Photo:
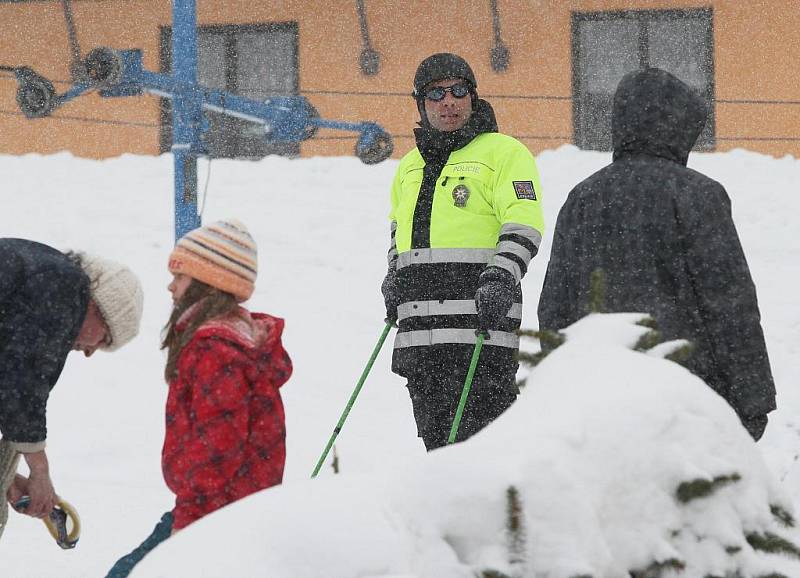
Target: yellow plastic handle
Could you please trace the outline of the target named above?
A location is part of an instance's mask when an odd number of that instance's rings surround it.
[[[42,519],[52,536],[59,546],[64,549],[70,549],[75,547],[80,537],[80,519],[77,512],[74,507],[59,497],[57,507],[63,511],[67,519],[66,536],[61,536],[58,528],[54,520],[49,516]]]

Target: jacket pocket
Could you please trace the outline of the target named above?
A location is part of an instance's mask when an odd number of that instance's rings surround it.
[[[451,167],[445,167],[437,182],[436,193],[437,201],[462,211],[479,216],[494,216],[494,209],[491,202],[492,194],[488,183],[479,176],[454,172]]]

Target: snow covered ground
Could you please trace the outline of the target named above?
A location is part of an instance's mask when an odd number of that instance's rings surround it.
[[[344,476],[334,480],[329,467],[313,483],[307,480],[382,328],[383,305],[379,290],[388,235],[388,190],[396,161],[368,167],[351,158],[299,159],[268,158],[260,162],[213,161],[203,220],[233,216],[247,223],[260,245],[260,276],[250,307],[286,318],[285,345],[295,363],[295,374],[282,390],[287,412],[287,468],[283,488],[263,493],[188,529],[168,545],[176,554],[160,565],[155,557],[137,573],[145,577],[180,576],[181,556],[196,535],[197,544],[235,562],[239,557],[226,541],[209,540],[210,535],[241,536],[241,547],[249,551],[266,550],[265,537],[292,536],[305,543],[278,540],[278,548],[305,551],[310,559],[339,545],[357,559],[387,547],[382,541],[397,534],[378,534],[358,547],[359,527],[369,527],[377,513],[393,507],[405,516],[408,500],[379,504],[381,496],[397,496],[388,488],[363,492],[363,480],[388,480],[384,472],[434,471],[432,479],[446,479],[447,465],[493,455],[484,446],[513,432],[488,432],[461,447],[427,455],[418,441],[403,381],[389,372],[389,345],[381,355],[336,445]],[[172,244],[172,158],[126,157],[99,162],[61,156],[0,157],[0,174],[4,174],[0,235],[32,238],[58,247],[90,250],[128,263],[143,279],[146,299],[142,333],[132,344],[112,355],[100,353],[88,361],[74,353],[52,395],[49,411],[49,456],[57,491],[80,510],[84,528],[78,548],[64,553],[54,545],[40,522],[12,514],[0,546],[0,577],[101,578],[117,558],[139,544],[171,504],[171,495],[162,484],[159,464],[166,387],[161,376],[164,358],[158,348],[159,334],[170,308],[166,260]],[[731,194],[735,219],[758,290],[766,337],[779,394],[778,407],[758,448],[772,473],[775,494],[800,499],[800,395],[794,386],[800,374],[800,308],[796,301],[800,247],[795,220],[800,208],[796,185],[800,162],[792,158],[777,159],[743,151],[692,155],[689,165],[722,182]],[[549,227],[571,186],[609,162],[609,154],[583,152],[568,146],[538,156]],[[537,296],[544,276],[550,236],[546,233],[544,246],[524,282],[526,302],[522,326],[535,327]],[[242,568],[237,576],[314,576],[311,570],[289,569]],[[373,565],[357,568],[358,576],[400,576],[398,571],[379,557]],[[330,524],[334,511],[349,534],[333,536],[314,529]],[[520,437],[531,436],[544,426],[510,418]],[[293,516],[290,508],[304,492],[309,496],[300,516]],[[574,422],[581,408],[561,407],[564,424]],[[400,543],[416,558],[432,553],[409,542]],[[352,498],[336,511],[329,503],[347,493]],[[401,495],[417,500],[408,511],[421,507],[423,497],[405,490]],[[363,508],[346,507],[363,495]],[[202,190],[206,174],[204,161],[199,171]],[[503,501],[495,492],[483,498]],[[314,504],[326,512],[314,517]]]

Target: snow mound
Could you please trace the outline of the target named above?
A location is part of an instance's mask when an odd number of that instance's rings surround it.
[[[267,575],[273,578],[448,578],[546,576],[550,578],[653,576],[800,576],[791,504],[765,465],[760,453],[726,402],[680,365],[662,358],[684,343],[662,344],[643,352],[633,349],[649,331],[642,314],[592,314],[565,330],[566,342],[547,356],[532,372],[518,402],[488,428],[467,442],[435,451],[394,471],[368,475],[342,475],[267,490],[227,507],[180,532],[151,553],[131,575],[136,578],[200,578]]]

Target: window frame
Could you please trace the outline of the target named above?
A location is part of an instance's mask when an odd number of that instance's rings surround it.
[[[292,36],[292,60],[290,64],[295,72],[290,96],[299,95],[300,89],[299,25],[297,21],[288,21],[284,22],[274,22],[239,24],[222,24],[202,25],[197,27],[198,35],[204,31],[224,36],[225,52],[225,64],[226,92],[237,93],[239,81],[236,67],[231,67],[231,54],[235,54],[233,47],[236,35],[246,33],[263,33],[286,32]],[[159,104],[159,153],[169,152],[171,148],[173,131],[170,99],[161,98]],[[161,25],[159,29],[159,71],[165,74],[170,74],[172,62],[172,25]],[[298,156],[300,152],[300,142],[277,145],[285,151],[267,154],[280,154],[286,156]],[[255,158],[246,156],[220,157],[221,158]]]
[[[594,21],[634,20],[639,23],[638,54],[640,67],[649,66],[648,26],[650,22],[694,19],[706,23],[705,40],[709,56],[707,61],[703,63],[708,80],[704,96],[709,106],[706,127],[708,134],[707,140],[695,146],[694,150],[707,151],[715,151],[717,142],[716,131],[716,105],[715,92],[716,88],[714,42],[714,10],[710,8],[653,9],[637,10],[624,9],[620,10],[582,12],[573,11],[571,17],[571,41],[573,112],[573,143],[581,149],[598,150],[597,148],[589,148],[581,129],[583,94],[581,90],[581,72],[580,27],[582,23]]]

